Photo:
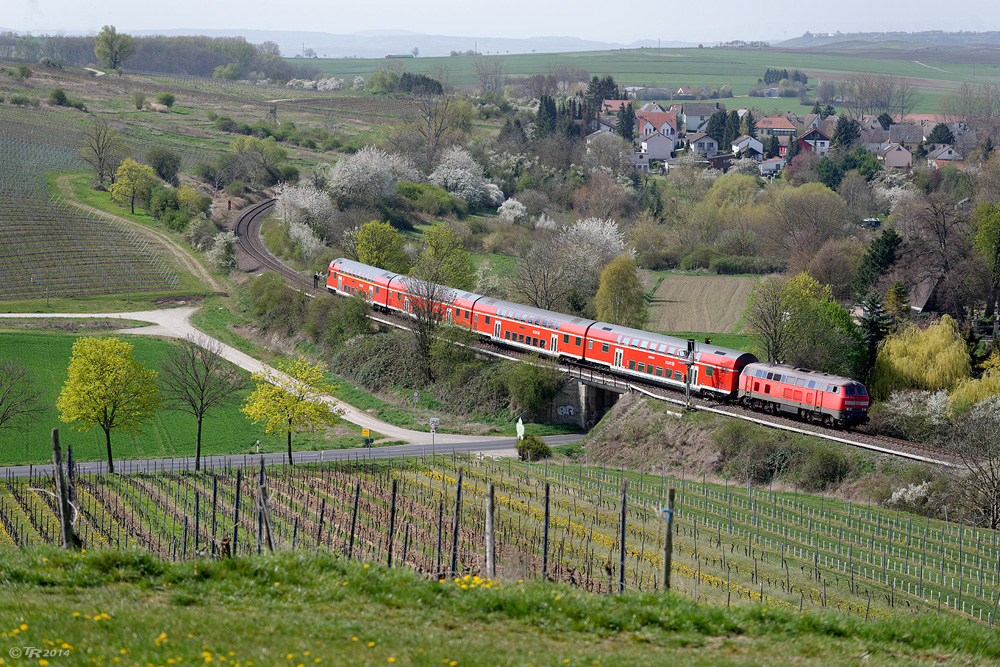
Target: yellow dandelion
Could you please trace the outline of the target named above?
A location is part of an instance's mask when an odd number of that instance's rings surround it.
[[[351,641],[358,641],[358,637],[356,636],[352,636]]]
[[[370,564],[366,563],[363,565],[363,569],[369,569],[369,565]]]
[[[371,641],[367,643],[367,647],[371,648],[375,646],[375,642],[373,641]]]
[[[294,658],[294,654],[290,653],[286,655],[286,659],[291,660]]]
[[[38,664],[42,666],[49,665],[49,663],[47,660],[43,659],[39,659],[39,660]]]
[[[279,586],[280,584],[280,582],[274,582],[273,585],[275,586]]]
[[[389,663],[395,663],[396,659],[393,657],[389,657],[388,660]]]
[[[26,624],[22,624],[18,627],[21,631],[25,631],[28,630],[28,625]]]

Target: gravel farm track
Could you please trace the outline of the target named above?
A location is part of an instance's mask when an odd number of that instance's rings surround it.
[[[959,465],[954,455],[947,451],[920,444],[854,430],[833,429],[773,414],[753,411],[731,403],[725,403],[703,398],[692,397],[691,408],[725,415],[770,427],[817,437],[866,450],[878,454],[951,467]],[[238,240],[238,260],[241,266],[255,273],[265,270],[275,270],[294,286],[308,293],[314,293],[311,277],[304,276],[286,265],[270,253],[260,236],[260,226],[274,204],[274,200],[267,200],[246,209],[240,216],[235,227]],[[569,375],[620,392],[639,392],[654,399],[678,405],[683,409],[685,405],[684,394],[658,385],[625,378],[580,364],[560,362]],[[511,359],[522,359],[527,355],[494,344],[484,343],[480,349],[484,354]],[[372,313],[371,319],[396,328],[408,329],[405,317]],[[322,283],[317,291],[324,289]]]

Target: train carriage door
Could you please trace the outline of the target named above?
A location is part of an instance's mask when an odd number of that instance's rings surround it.
[[[501,338],[501,321],[496,319],[494,327],[494,338],[499,339]]]
[[[369,301],[374,302],[374,288],[373,286],[369,286],[369,292],[368,297]]]
[[[550,340],[551,344],[550,345],[550,350],[553,352],[558,352],[558,334],[552,334]]]
[[[623,367],[623,350],[616,348],[614,356],[614,366],[619,367]]]
[[[404,311],[408,313],[410,312],[410,303],[409,298],[407,295],[404,300]]]
[[[692,366],[690,371],[691,377],[690,383],[692,387],[697,386],[698,382],[698,369],[696,366]]]
[[[338,292],[343,292],[343,279],[342,275],[338,275],[337,284],[337,288]]]

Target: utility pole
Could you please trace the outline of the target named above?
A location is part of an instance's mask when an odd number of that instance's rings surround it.
[[[686,367],[685,382],[686,404],[686,409],[691,411],[691,374],[695,361],[695,339],[687,339],[687,352],[684,363]]]

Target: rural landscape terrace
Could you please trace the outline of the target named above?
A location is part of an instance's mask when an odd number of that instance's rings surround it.
[[[299,46],[227,36],[144,36],[107,25],[95,35],[0,33],[0,582],[0,664],[470,665],[991,664],[1000,662],[994,629],[1000,604],[1000,357],[996,342],[1000,288],[1000,40],[992,33],[812,34],[780,42],[758,41],[510,54],[499,42],[447,51],[445,38],[385,37],[386,57],[325,57],[321,33],[302,33]]]

